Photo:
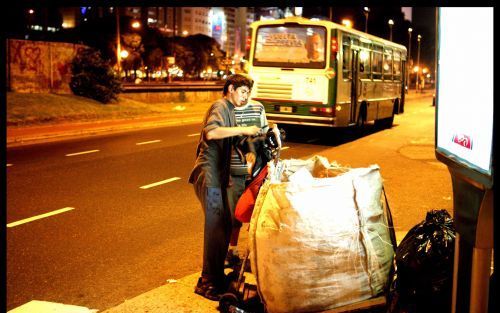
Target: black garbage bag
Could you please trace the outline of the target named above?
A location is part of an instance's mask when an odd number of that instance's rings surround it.
[[[397,247],[395,256],[396,270],[391,286],[389,297],[389,312],[394,313],[441,312],[451,312],[451,306],[455,231],[452,218],[446,210],[432,210],[427,213],[426,219],[412,228]]]

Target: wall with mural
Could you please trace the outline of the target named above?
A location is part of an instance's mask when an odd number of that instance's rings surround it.
[[[71,77],[71,61],[80,49],[86,48],[86,46],[77,44],[53,42],[8,39],[8,76],[7,82],[9,90],[17,92],[31,93],[46,92],[65,94],[72,94],[69,85]]]

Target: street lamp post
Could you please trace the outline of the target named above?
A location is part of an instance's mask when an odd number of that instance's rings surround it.
[[[369,32],[368,31],[368,18],[370,10],[368,7],[365,7],[363,8],[364,12],[363,12],[365,16],[365,33]]]
[[[389,40],[392,41],[392,28],[394,24],[394,21],[391,19],[390,18],[388,22],[390,30],[390,35]]]
[[[408,34],[409,38],[408,45],[408,57],[407,76],[407,92],[409,91],[410,81],[410,70],[412,66],[411,51],[411,38],[412,28],[408,28]]]
[[[418,70],[416,74],[417,75],[416,80],[416,90],[418,91],[419,84],[418,79],[419,81],[420,65],[420,48],[421,36],[420,33],[417,37],[418,46],[417,53],[417,66]]]
[[[116,37],[117,53],[116,51],[117,57],[117,70],[119,78],[121,78],[121,57],[120,53],[121,51],[120,28],[120,24],[119,7],[115,7],[116,23]]]

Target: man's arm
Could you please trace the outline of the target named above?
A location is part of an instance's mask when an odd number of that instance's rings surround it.
[[[213,140],[236,136],[245,136],[256,135],[260,130],[260,128],[256,126],[250,126],[246,127],[218,127],[211,130],[206,133],[207,140]]]

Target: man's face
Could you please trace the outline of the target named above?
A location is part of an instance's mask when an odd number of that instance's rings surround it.
[[[252,91],[246,86],[241,86],[235,89],[233,85],[230,85],[228,89],[228,98],[231,103],[238,107],[241,106],[245,105],[248,101],[250,95],[250,91]]]

